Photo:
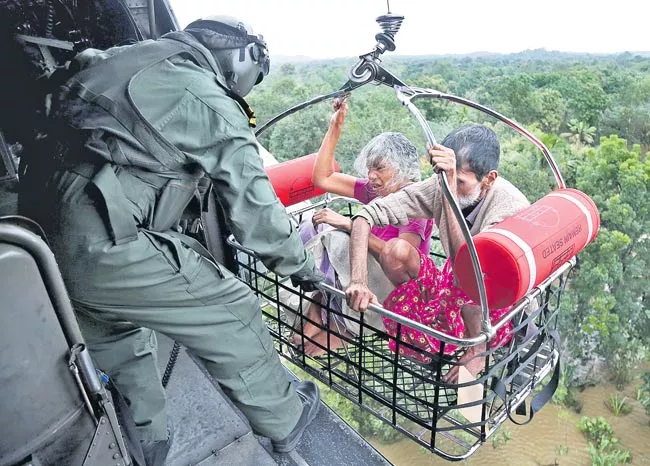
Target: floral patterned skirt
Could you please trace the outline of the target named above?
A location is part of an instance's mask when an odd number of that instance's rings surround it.
[[[461,314],[462,307],[467,304],[474,304],[464,291],[454,285],[454,277],[450,259],[439,271],[431,258],[420,252],[420,270],[417,278],[404,283],[395,288],[384,301],[383,306],[388,310],[451,336],[459,338],[465,338],[465,327]],[[402,325],[400,340],[432,354],[440,353],[441,341],[412,328]],[[499,329],[490,343],[491,347],[503,345],[510,340],[513,325],[509,322]],[[424,363],[432,362],[430,357],[415,349],[400,345],[399,352],[400,354]],[[394,353],[396,349],[397,323],[391,319],[383,318],[384,324],[388,332],[392,337],[389,342],[389,347]],[[490,318],[493,323],[498,321],[511,307],[490,311]],[[442,353],[451,354],[456,351],[457,347],[446,342]]]

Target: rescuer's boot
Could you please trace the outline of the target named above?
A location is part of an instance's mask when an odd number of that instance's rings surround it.
[[[303,403],[303,411],[296,425],[289,435],[283,439],[279,440],[272,440],[273,449],[277,452],[288,452],[294,449],[299,442],[305,429],[315,418],[320,405],[319,387],[313,381],[303,381],[297,385],[296,390]]]

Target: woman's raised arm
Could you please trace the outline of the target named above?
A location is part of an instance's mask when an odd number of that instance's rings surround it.
[[[320,147],[314,167],[312,175],[312,181],[314,186],[330,193],[353,198],[355,185],[357,178],[353,176],[334,171],[334,152],[342,130],[347,110],[347,104],[346,99],[340,100],[336,99],[334,103],[334,108],[335,112],[331,119],[329,127]]]

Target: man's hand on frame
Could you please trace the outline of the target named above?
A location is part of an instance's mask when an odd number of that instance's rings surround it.
[[[348,305],[354,310],[363,312],[368,309],[369,304],[379,304],[376,296],[370,290],[367,285],[360,283],[351,283],[346,290],[346,297]]]

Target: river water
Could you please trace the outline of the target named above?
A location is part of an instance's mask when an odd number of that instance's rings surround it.
[[[615,417],[603,403],[617,390],[613,385],[604,384],[586,389],[578,395],[584,406],[580,414],[555,405],[549,404],[537,414],[531,423],[526,426],[518,426],[508,421],[501,426],[500,431],[509,430],[512,438],[501,446],[494,448],[490,439],[471,457],[461,464],[476,466],[533,465],[537,466],[556,465],[591,465],[587,448],[587,442],[577,426],[582,416],[596,417],[601,416],[605,417],[612,427],[614,434],[620,441],[623,448],[631,450],[633,465],[650,465],[650,418],[646,415],[643,407],[636,401],[635,386],[631,385],[622,392],[632,407],[632,412],[625,416]],[[406,440],[388,445],[370,441],[387,459],[397,466],[424,466],[450,464],[411,441]]]

